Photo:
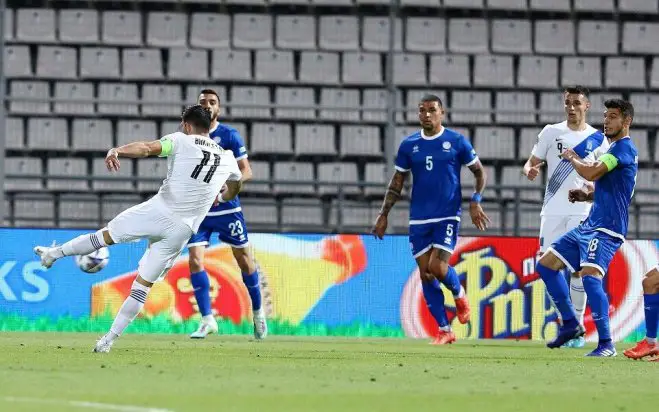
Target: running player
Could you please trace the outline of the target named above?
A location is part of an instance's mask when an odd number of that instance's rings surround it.
[[[577,195],[579,199],[593,199],[593,205],[587,218],[581,225],[567,233],[549,247],[537,264],[536,268],[563,319],[563,324],[556,339],[546,345],[551,348],[560,347],[570,340],[585,335],[585,329],[576,318],[576,313],[570,300],[566,279],[558,273],[566,267],[572,273],[580,271],[599,337],[599,345],[588,356],[605,357],[616,356],[616,351],[612,341],[609,322],[609,302],[603,287],[603,278],[614,255],[625,239],[627,232],[629,207],[635,186],[638,166],[637,150],[629,136],[629,129],[633,119],[634,111],[632,104],[619,98],[605,101],[604,132],[611,145],[607,153],[601,156],[594,163],[583,161],[573,149],[565,149],[561,156],[572,165],[579,175],[589,181],[595,181],[594,192],[588,188],[573,190],[569,195],[573,201]]]
[[[157,194],[147,201],[127,209],[110,221],[106,227],[94,233],[83,235],[56,247],[36,246],[34,250],[44,267],[50,268],[55,261],[65,256],[84,255],[106,246],[142,239],[149,239],[149,245],[138,266],[138,274],[132,285],[130,294],[121,307],[108,333],[99,340],[94,348],[94,352],[109,352],[113,344],[140,311],[154,282],[161,280],[172,266],[192,234],[196,233],[205,215],[226,182],[226,190],[219,197],[220,201],[233,199],[241,189],[241,175],[232,152],[224,150],[208,137],[211,122],[210,113],[199,104],[188,108],[182,114],[181,132],[167,135],[156,141],[131,143],[108,151],[105,161],[109,171],[117,171],[120,166],[119,157],[142,158],[151,156],[168,157],[168,171],[167,176]]]
[[[623,352],[626,357],[633,359],[641,359],[648,356],[655,356],[659,355],[659,346],[657,343],[657,332],[659,325],[659,265],[649,271],[645,276],[642,283],[644,294],[645,324],[646,326],[646,338],[637,343],[635,347],[628,349]],[[654,362],[659,361],[659,356],[650,360]]]
[[[258,340],[267,337],[267,325],[262,303],[258,270],[249,247],[247,230],[239,199],[236,198],[230,201],[213,205],[196,234],[192,236],[188,244],[191,282],[202,318],[198,329],[189,336],[198,339],[204,338],[210,333],[217,333],[218,327],[217,322],[211,311],[210,286],[209,278],[204,266],[204,254],[213,233],[218,233],[220,241],[230,245],[235,259],[242,273],[242,278],[251,299],[253,313],[254,335]],[[200,92],[198,103],[211,112],[211,124],[210,137],[224,149],[233,152],[243,177],[242,183],[252,178],[252,174],[243,140],[236,129],[219,123],[220,103],[218,94],[213,89],[205,89]]]
[[[608,150],[608,141],[602,133],[586,123],[586,114],[590,107],[589,90],[581,85],[564,89],[564,108],[567,119],[560,123],[546,125],[538,136],[538,141],[524,167],[523,172],[530,181],[536,180],[541,167],[547,164],[548,176],[543,206],[541,212],[540,237],[540,255],[546,251],[548,247],[564,234],[577,227],[586,217],[590,209],[590,203],[569,203],[568,198],[568,190],[582,188],[586,183],[583,179],[566,160],[561,160],[560,156],[565,149],[572,149],[582,158],[592,162]],[[573,275],[570,279],[570,295],[579,323],[583,324],[586,301],[586,297],[581,277]],[[566,343],[567,347],[583,347],[585,342],[583,336]]]
[[[388,213],[400,197],[405,180],[411,172],[413,179],[410,210],[409,237],[413,255],[416,260],[421,278],[423,293],[429,310],[439,326],[438,335],[432,344],[448,344],[457,340],[451,329],[444,306],[444,295],[439,282],[444,284],[453,294],[457,311],[458,320],[463,324],[469,322],[470,310],[468,301],[455,269],[448,264],[456,243],[459,229],[462,201],[460,179],[461,165],[467,165],[476,177],[475,192],[471,198],[470,213],[472,221],[478,229],[485,230],[489,221],[480,204],[486,181],[486,174],[472,146],[464,136],[443,126],[444,109],[441,99],[434,95],[425,95],[418,105],[418,114],[422,129],[406,138],[400,145],[395,163],[395,172],[390,182],[380,211],[373,229],[374,235],[382,240],[388,225]]]

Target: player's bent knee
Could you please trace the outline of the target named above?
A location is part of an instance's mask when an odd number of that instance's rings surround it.
[[[549,269],[554,270],[562,270],[565,266],[561,260],[555,255],[551,251],[547,251],[541,257],[537,264]]]
[[[115,244],[115,242],[112,238],[109,232],[109,229],[107,228],[103,228],[105,229],[102,229],[103,238],[105,242],[105,244],[109,246]]]
[[[585,268],[584,266],[580,272],[581,273],[581,277],[585,277],[588,276],[602,278],[604,275],[599,269],[591,266],[586,266]]]
[[[135,282],[136,282],[146,287],[147,287],[151,288],[153,285],[153,283],[148,281],[143,278],[138,274],[135,280]]]
[[[204,270],[204,246],[197,246],[189,248],[189,268],[191,273],[196,273]]]
[[[643,289],[644,293],[648,294],[652,294],[659,293],[659,270],[656,268],[646,274],[642,282]]]

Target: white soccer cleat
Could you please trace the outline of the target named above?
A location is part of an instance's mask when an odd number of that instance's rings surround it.
[[[199,325],[198,329],[190,335],[190,338],[195,339],[204,339],[207,335],[218,332],[218,325],[216,320],[212,316],[208,319],[203,319]]]
[[[54,247],[36,246],[33,250],[35,254],[40,257],[42,266],[46,268],[50,268],[57,259],[52,252],[57,248]],[[53,245],[54,246],[54,242]]]
[[[109,353],[114,342],[114,340],[110,339],[107,334],[106,334],[97,341],[95,346],[93,350],[94,353]]]
[[[254,335],[257,340],[261,340],[266,338],[268,333],[267,323],[264,312],[261,310],[254,312],[253,321],[254,319]]]

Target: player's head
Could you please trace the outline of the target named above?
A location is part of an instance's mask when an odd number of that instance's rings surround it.
[[[191,135],[205,135],[209,132],[211,124],[211,113],[201,105],[198,104],[187,107],[182,114],[181,130],[186,134]]]
[[[215,90],[211,89],[205,89],[200,92],[197,103],[205,108],[210,111],[211,115],[211,120],[216,121],[219,115],[220,111],[220,99],[218,94]]]
[[[621,99],[611,99],[604,102],[604,105],[606,109],[604,115],[604,134],[609,138],[620,138],[629,134],[629,129],[633,120],[634,114],[634,108],[631,102]]]
[[[574,125],[582,125],[586,119],[586,112],[590,109],[589,93],[590,95],[589,89],[583,86],[577,85],[576,86],[572,86],[564,88],[564,108],[567,118],[569,124]]]
[[[423,96],[418,105],[418,116],[424,132],[434,134],[438,133],[444,116],[444,110],[442,101],[437,95],[428,94]]]

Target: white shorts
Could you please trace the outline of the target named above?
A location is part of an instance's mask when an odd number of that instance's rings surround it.
[[[111,237],[115,243],[124,243],[142,239],[148,239],[149,243],[148,247],[138,264],[138,273],[145,280],[152,283],[162,279],[172,266],[193,233],[190,228],[155,204],[153,198],[147,201],[134,206],[122,212],[109,222],[107,226]]]
[[[561,237],[578,226],[582,221],[586,219],[586,216],[578,215],[559,216],[559,215],[541,216],[540,237],[540,252],[543,253],[555,242]]]

